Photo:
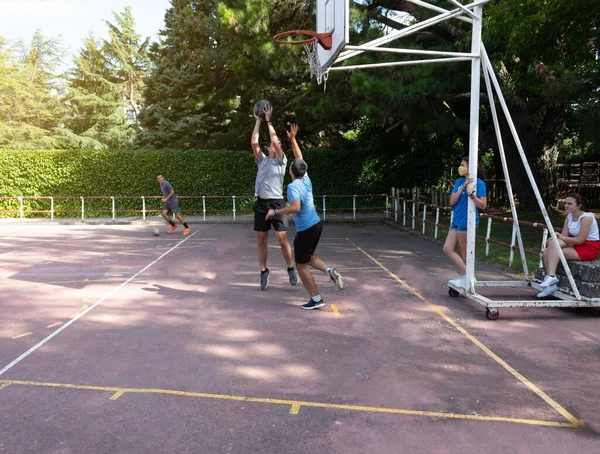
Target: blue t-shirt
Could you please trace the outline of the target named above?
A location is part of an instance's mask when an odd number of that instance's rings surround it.
[[[162,192],[165,197],[168,196],[173,189],[172,185],[169,182],[165,180],[160,184],[161,190]],[[168,200],[176,200],[177,196],[175,194]]]
[[[453,208],[454,215],[453,218],[453,223],[458,227],[467,227],[468,221],[468,198],[467,190],[463,190],[457,202]],[[478,178],[477,181],[477,187],[475,192],[477,197],[487,197],[487,190],[484,181]],[[452,193],[456,193],[461,185],[465,184],[466,179],[463,177],[456,180],[453,188]],[[476,225],[479,225],[480,220],[478,215],[479,209],[476,207]]]
[[[312,186],[311,180],[306,173],[302,179],[298,178],[288,185],[287,190],[287,197],[289,202],[296,200],[301,200],[301,209],[293,215],[296,226],[296,231],[299,232],[306,230],[320,222],[320,218],[317,213],[314,204]]]

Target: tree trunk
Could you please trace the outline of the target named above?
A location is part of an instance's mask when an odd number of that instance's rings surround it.
[[[558,153],[566,122],[567,105],[559,105],[546,108],[539,126],[532,125],[534,115],[526,110],[512,110],[511,114],[534,178],[545,206],[550,209],[556,209],[558,204],[557,177],[556,165],[558,157]],[[521,210],[530,211],[539,211],[539,205],[515,143],[505,120],[501,124],[508,169],[514,193],[515,193]]]
[[[134,77],[131,73],[129,76],[129,100],[130,104],[134,111],[135,120],[136,128],[139,129],[140,127],[138,118],[139,112],[139,107],[135,101],[134,78]]]

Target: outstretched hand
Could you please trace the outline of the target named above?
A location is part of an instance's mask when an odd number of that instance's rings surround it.
[[[268,220],[272,217],[275,216],[275,212],[274,209],[269,209],[266,215],[265,219]]]
[[[272,118],[273,108],[271,104],[267,104],[263,109],[263,110],[265,114],[265,118],[267,122],[271,121]]]
[[[295,138],[299,129],[299,128],[298,124],[294,123],[293,122],[290,126],[290,130],[288,131],[286,130],[287,135],[289,139]]]

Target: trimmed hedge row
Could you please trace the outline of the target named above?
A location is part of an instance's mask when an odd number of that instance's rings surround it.
[[[205,195],[240,196],[253,195],[256,169],[251,153],[247,151],[170,149],[172,150],[113,150],[90,151],[54,150],[34,151],[6,150],[0,151],[0,196],[142,196],[161,195],[155,177],[159,172],[172,183],[178,195],[199,196]],[[368,167],[364,156],[328,150],[308,150],[304,153],[316,194],[357,194],[384,193],[388,191],[382,182],[366,174]],[[81,207],[78,200],[56,200],[55,210],[72,210],[76,212]],[[49,210],[49,201],[25,200],[26,210]],[[110,200],[86,200],[86,208],[93,209],[110,210]],[[120,200],[118,209],[141,209],[140,200]],[[14,201],[0,200],[0,210],[18,210],[18,204]],[[231,200],[211,201],[211,208],[231,209]],[[251,209],[252,199],[240,199],[237,209]],[[331,207],[352,205],[348,201],[330,199]],[[148,200],[147,209],[158,209],[161,205],[159,200]],[[286,176],[286,186],[290,179]],[[290,161],[293,155],[287,154]]]

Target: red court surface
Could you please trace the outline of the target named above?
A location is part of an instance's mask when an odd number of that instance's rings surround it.
[[[302,285],[290,286],[281,253],[273,234],[269,244],[270,288],[260,291],[255,236],[251,225],[192,225],[192,235],[151,235],[152,226],[22,225],[0,224],[0,453],[311,453],[598,452],[600,419],[597,385],[600,374],[600,318],[597,311],[542,308],[501,310],[500,320],[487,321],[482,307],[466,299],[448,297],[445,280],[456,276],[439,245],[382,224],[326,224],[317,252],[329,265],[339,267],[347,285],[339,292],[323,273],[314,274],[327,307],[309,312],[297,307],[309,299]],[[479,263],[478,279],[507,279],[507,274]],[[535,289],[498,289],[502,291],[535,297]]]

